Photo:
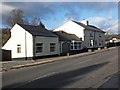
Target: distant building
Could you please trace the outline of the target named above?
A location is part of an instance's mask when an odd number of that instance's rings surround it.
[[[81,21],[82,22],[78,22],[71,20],[67,22],[61,26],[55,29],[54,31],[58,31],[62,30],[70,34],[75,34],[77,37],[81,38],[81,39],[84,43],[84,48],[93,48],[104,47],[105,43],[105,32],[98,28],[94,26],[90,25],[89,26],[89,22],[85,20]]]
[[[115,34],[117,35],[106,35],[106,43],[115,43],[120,42],[120,34]]]
[[[120,39],[116,38],[112,38],[109,42],[113,43],[120,42]]]
[[[72,51],[76,51],[84,49],[83,48],[83,44],[82,40],[79,40],[81,39],[74,34],[69,34],[61,30],[62,31],[56,31],[52,32],[54,33],[59,37],[60,49],[60,53],[64,54],[67,53],[71,52]]]
[[[59,54],[60,50],[59,52],[59,45],[58,36],[55,34],[54,34],[43,27],[41,26],[36,26],[20,24],[15,24],[13,28],[11,30],[11,35],[10,39],[5,43],[5,45],[1,48],[7,50],[11,50],[12,55],[11,55],[13,59],[34,59],[41,56],[52,55],[54,55]]]

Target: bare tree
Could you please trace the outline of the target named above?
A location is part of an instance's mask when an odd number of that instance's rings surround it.
[[[42,26],[44,29],[45,27],[40,18],[36,17],[34,17],[31,22],[30,24],[33,25],[38,26]]]
[[[40,26],[44,28],[45,28],[45,25],[41,22],[43,21],[40,21],[38,26]]]
[[[26,19],[25,19],[23,11],[20,9],[14,9],[9,13],[11,14],[7,19],[6,21],[9,26],[11,27],[17,23],[23,23],[23,24],[27,23]]]
[[[42,23],[40,18],[38,17],[31,18],[33,19],[29,22],[29,21],[26,17],[25,19],[24,12],[20,9],[14,9],[10,12],[10,16],[6,19],[6,21],[8,25],[8,26],[12,27],[17,23],[24,24],[28,24],[36,26],[41,26],[45,28],[44,24]]]
[[[33,25],[38,26],[39,24],[40,18],[34,17],[31,22],[30,24]]]

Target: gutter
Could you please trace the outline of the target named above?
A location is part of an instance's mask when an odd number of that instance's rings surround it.
[[[26,34],[26,30],[25,32],[25,60],[27,60],[27,45]]]
[[[35,40],[36,36],[33,36],[33,60],[35,60],[35,50],[36,52],[35,45]]]

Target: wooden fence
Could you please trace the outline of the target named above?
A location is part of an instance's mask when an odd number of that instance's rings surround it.
[[[2,58],[1,56],[3,62],[4,61],[11,61],[11,50],[2,50],[4,49],[0,50],[3,52],[1,52],[2,56],[1,54]]]

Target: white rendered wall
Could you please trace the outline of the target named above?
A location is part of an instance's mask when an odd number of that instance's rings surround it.
[[[33,55],[33,39],[31,34],[23,29],[22,27],[17,24],[11,29],[11,37],[8,41],[3,47],[3,49],[10,50],[12,51],[12,58],[19,58],[28,57],[32,57]],[[17,53],[17,45],[20,44],[21,46],[21,53]],[[26,40],[25,39],[26,36]],[[24,42],[26,41],[26,43]]]
[[[54,30],[54,31],[58,31],[62,30],[68,33],[73,34],[74,34],[80,38],[82,38],[83,42],[84,40],[84,31],[83,33],[84,29],[83,31],[84,28],[77,24],[72,21],[69,21],[67,22],[61,26]]]

